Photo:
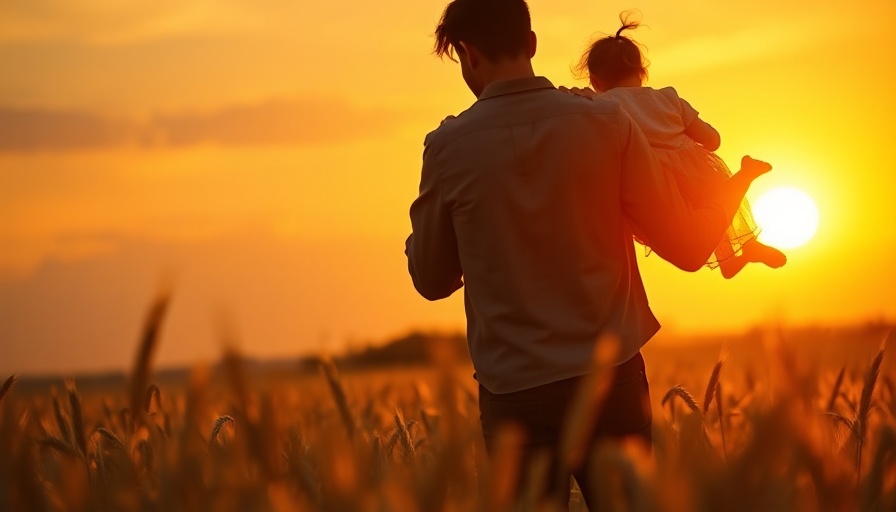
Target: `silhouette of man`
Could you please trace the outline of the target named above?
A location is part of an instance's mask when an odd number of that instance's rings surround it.
[[[412,232],[406,243],[409,271],[417,291],[428,300],[442,300],[463,287],[469,348],[479,386],[480,418],[487,450],[493,451],[499,427],[509,422],[521,426],[523,465],[539,452],[550,453],[554,476],[547,482],[549,495],[561,502],[569,501],[569,473],[575,475],[587,503],[596,503],[588,458],[578,467],[565,467],[559,455],[559,443],[571,401],[591,370],[597,341],[609,333],[619,341],[611,387],[588,437],[590,447],[600,440],[636,436],[651,442],[651,418],[648,387],[640,348],[658,331],[659,323],[651,312],[636,262],[633,229],[651,241],[653,251],[687,272],[700,269],[728,226],[746,189],[718,198],[718,202],[694,208],[683,202],[671,177],[660,170],[641,131],[617,105],[598,99],[591,100],[557,90],[546,77],[536,76],[530,63],[537,46],[525,0],[455,0],[447,6],[436,30],[435,54],[459,61],[464,80],[478,100],[455,118],[447,119],[425,138],[420,192],[410,209]]]

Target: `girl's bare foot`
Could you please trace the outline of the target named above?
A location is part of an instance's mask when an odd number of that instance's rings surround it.
[[[755,262],[762,263],[772,268],[778,268],[782,266],[786,263],[787,259],[785,254],[779,250],[773,247],[763,244],[754,238],[743,245],[743,257],[751,262]]]
[[[772,166],[766,162],[754,159],[749,156],[744,156],[742,159],[740,172],[745,173],[752,179],[754,179],[768,172],[772,169]]]
[[[754,238],[748,241],[743,244],[741,254],[733,256],[719,262],[719,268],[724,278],[730,279],[740,272],[747,264],[753,262],[762,263],[772,268],[778,268],[782,266],[786,263],[786,255],[779,250],[770,246],[763,244]]]

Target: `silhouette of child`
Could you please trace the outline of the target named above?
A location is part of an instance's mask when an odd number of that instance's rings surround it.
[[[594,42],[583,56],[579,68],[580,73],[587,75],[594,90],[600,93],[598,97],[619,103],[635,121],[647,138],[661,165],[674,175],[680,191],[686,201],[696,204],[710,200],[733,175],[722,160],[714,152],[720,146],[720,135],[714,128],[700,118],[697,111],[671,87],[655,89],[642,85],[647,75],[646,66],[636,42],[620,34],[626,30],[637,28],[640,23],[629,21],[627,13],[619,16],[623,26],[614,35],[602,38]],[[786,263],[786,256],[780,251],[757,240],[758,229],[753,220],[749,204],[744,199],[727,232],[714,251],[714,257],[705,264],[711,268],[719,267],[723,276],[729,280],[750,262],[759,262],[775,269]],[[771,165],[745,155],[737,176],[750,181],[771,170]],[[593,98],[596,94],[591,90],[574,88],[571,92]],[[636,234],[638,241],[649,247],[649,240],[644,240]]]

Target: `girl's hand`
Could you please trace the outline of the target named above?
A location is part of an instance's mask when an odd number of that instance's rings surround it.
[[[590,99],[592,99],[598,96],[598,93],[593,90],[589,88],[582,88],[576,87],[568,88],[563,86],[559,86],[558,89],[564,92],[573,94]]]
[[[457,117],[453,115],[449,115],[443,119],[440,123],[440,127],[443,123],[444,124],[450,120],[454,119]]]

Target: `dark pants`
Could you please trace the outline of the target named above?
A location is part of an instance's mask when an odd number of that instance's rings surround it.
[[[549,478],[544,484],[550,497],[564,504],[569,500],[569,475],[575,476],[586,502],[592,509],[597,501],[592,472],[587,460],[578,468],[567,469],[558,458],[560,444],[566,425],[565,420],[581,386],[587,381],[587,377],[576,377],[521,391],[504,394],[494,394],[479,385],[480,418],[487,450],[493,455],[503,427],[510,423],[522,428],[521,462],[517,479],[518,485],[525,485],[529,463],[542,454],[548,456]],[[602,403],[593,428],[587,434],[589,452],[600,441],[635,436],[651,444],[651,414],[648,385],[643,358],[639,352],[632,358],[616,367],[608,393]]]

